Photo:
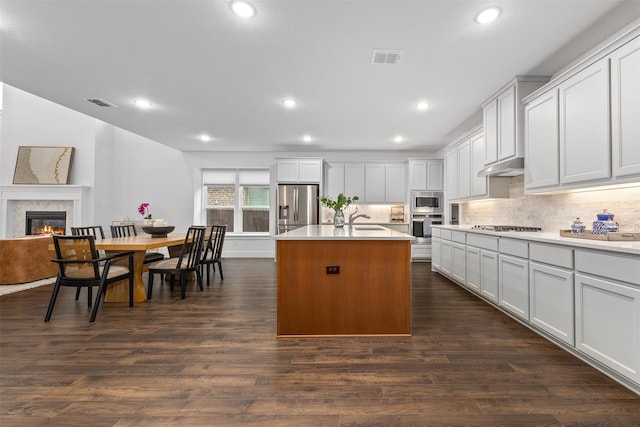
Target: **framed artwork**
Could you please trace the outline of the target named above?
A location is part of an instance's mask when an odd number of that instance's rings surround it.
[[[19,146],[13,181],[13,184],[69,184],[69,179],[74,151],[74,147],[31,146]]]

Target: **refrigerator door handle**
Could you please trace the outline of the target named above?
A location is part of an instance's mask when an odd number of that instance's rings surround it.
[[[296,188],[294,188],[294,221],[299,221],[299,190],[296,186]]]

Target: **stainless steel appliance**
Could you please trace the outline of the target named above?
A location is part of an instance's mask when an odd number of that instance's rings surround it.
[[[411,213],[442,213],[444,205],[443,204],[444,201],[442,192],[411,192]]]
[[[298,228],[307,225],[318,224],[319,208],[318,195],[318,185],[310,185],[280,184],[277,189],[278,207],[278,234]]]
[[[442,215],[433,213],[430,214],[426,213],[412,213],[411,232],[415,239],[414,243],[418,244],[431,242],[432,232],[431,225],[442,225]]]
[[[499,225],[476,225],[471,228],[474,229],[499,232],[517,231],[522,232],[536,232],[543,230],[539,227],[523,226]]]

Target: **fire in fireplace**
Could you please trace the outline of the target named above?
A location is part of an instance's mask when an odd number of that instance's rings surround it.
[[[56,234],[65,234],[66,226],[66,211],[26,211],[26,227],[25,234],[28,235]]]

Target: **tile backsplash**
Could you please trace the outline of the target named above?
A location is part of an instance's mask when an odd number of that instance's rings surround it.
[[[560,229],[568,229],[570,224],[579,216],[587,228],[591,228],[592,221],[596,220],[596,213],[602,212],[605,208],[616,216],[614,220],[620,224],[620,231],[629,232],[640,232],[640,186],[629,188],[587,191],[549,195],[524,195],[524,176],[517,176],[509,179],[510,191],[510,199],[499,199],[462,203],[460,207],[460,225],[490,224],[497,225],[503,224],[510,225],[537,226],[548,232],[556,231]]]

